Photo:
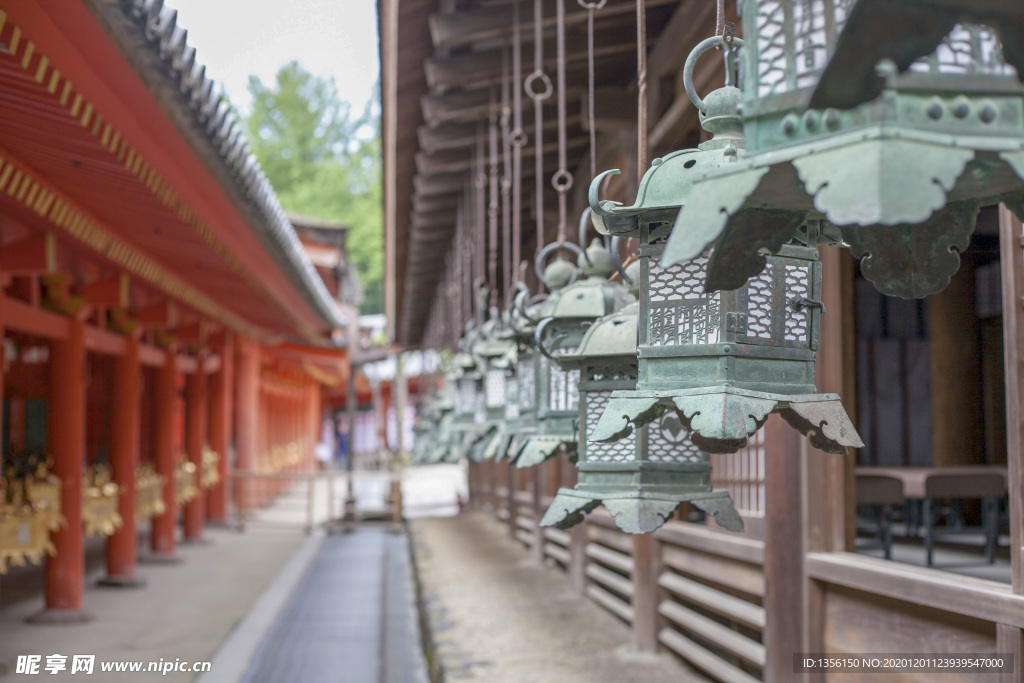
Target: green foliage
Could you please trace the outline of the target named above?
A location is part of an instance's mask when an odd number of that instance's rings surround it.
[[[382,312],[383,254],[383,232],[379,111],[379,94],[358,117],[352,114],[350,104],[340,99],[333,81],[310,74],[295,60],[279,69],[273,85],[266,85],[258,77],[250,76],[248,88],[252,98],[252,110],[247,122],[250,145],[285,209],[305,216],[344,223],[350,226],[347,242],[349,257],[356,268],[365,289],[365,296],[361,309],[364,314]]]

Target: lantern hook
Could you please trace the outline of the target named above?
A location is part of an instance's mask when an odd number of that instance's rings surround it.
[[[551,316],[541,321],[537,326],[534,336],[535,345],[542,355],[553,361],[557,362],[558,359],[553,355],[552,350],[556,348],[560,342],[569,336],[565,333],[556,333],[551,339],[551,350],[543,344],[543,336],[548,324],[554,320]]]
[[[542,267],[545,259],[553,252],[559,250],[567,250],[573,252],[578,256],[584,251],[574,243],[562,241],[550,243],[539,252],[535,260],[535,272],[538,278],[546,287],[551,288],[544,276]],[[574,283],[578,276],[578,269],[574,268],[574,272],[572,277],[568,284]]]
[[[688,56],[683,68],[683,80],[685,91],[696,108],[703,114],[707,114],[707,107],[704,101],[696,91],[693,81],[693,74],[697,62],[702,55],[712,49],[717,48],[725,44],[730,51],[735,47],[742,47],[743,43],[742,39],[732,36],[727,40],[726,36],[717,35],[706,39],[697,45]]]

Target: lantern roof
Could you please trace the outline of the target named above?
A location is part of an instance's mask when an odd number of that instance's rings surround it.
[[[635,360],[637,355],[638,337],[639,303],[634,302],[615,312],[598,319],[588,329],[578,347],[574,352],[558,356],[559,363],[563,368],[577,367],[601,359],[613,359],[621,361]]]

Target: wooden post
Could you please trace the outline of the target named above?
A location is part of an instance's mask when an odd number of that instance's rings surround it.
[[[999,211],[1003,314],[1006,405],[1008,485],[1009,489],[1010,547],[1013,593],[1024,594],[1024,483],[1024,469],[1022,465],[1024,442],[1024,401],[1024,373],[1021,368],[1024,357],[1024,317],[1021,313],[1024,298],[1024,235],[1020,221],[1003,205]]]
[[[765,478],[766,500],[764,570],[766,623],[763,633],[766,656],[763,679],[768,683],[794,681],[793,654],[805,651],[806,610],[804,584],[803,495],[801,457],[803,444],[801,435],[776,415],[771,415],[765,425]]]
[[[978,341],[979,329],[975,303],[974,273],[966,257],[965,262],[942,291],[929,297],[926,302],[930,368],[934,465],[939,467],[983,463],[984,455],[983,444],[984,425],[980,370],[981,366]],[[957,381],[948,381],[955,376]]]
[[[534,540],[532,551],[535,559],[541,563],[545,560],[545,539],[544,528],[539,523],[543,514],[542,505],[544,465],[543,463],[530,468],[531,477],[532,509],[533,516]]]
[[[111,464],[113,482],[121,489],[118,511],[124,523],[106,542],[106,567],[107,575],[99,584],[112,587],[138,587],[146,583],[135,576],[137,548],[136,521],[136,476],[139,458],[140,419],[141,415],[141,370],[139,362],[139,339],[132,334],[126,338],[125,354],[115,359],[113,371],[113,392],[110,416],[112,423]]]
[[[658,635],[660,628],[658,609],[659,599],[658,575],[660,571],[660,544],[651,533],[633,536],[633,564],[632,582],[634,590],[632,604],[634,612],[633,631],[635,648],[642,652],[655,652],[659,650]]]
[[[175,522],[177,514],[174,445],[176,384],[177,378],[176,355],[173,349],[167,349],[165,361],[158,373],[155,388],[154,445],[154,460],[157,473],[164,478],[163,493],[165,511],[152,519],[151,547],[153,559],[166,560],[174,557],[175,545]]]
[[[517,473],[518,469],[513,464],[510,459],[507,463],[507,489],[508,495],[506,499],[506,504],[508,512],[509,535],[515,540],[518,529],[516,519],[518,506],[516,499],[516,494],[518,490],[518,478]]]
[[[202,534],[205,517],[205,498],[201,483],[203,471],[203,449],[206,442],[206,421],[207,417],[206,380],[203,355],[198,355],[195,372],[189,375],[186,380],[186,428],[185,440],[188,459],[195,466],[197,483],[200,488],[199,493],[185,505],[183,518],[184,540],[190,542],[198,542],[202,540]]]
[[[32,621],[82,621],[88,618],[81,610],[84,587],[84,533],[82,517],[83,493],[83,471],[85,464],[85,368],[84,321],[76,316],[69,320],[67,338],[51,342],[47,443],[54,462],[54,474],[61,480],[61,505],[66,524],[51,535],[57,555],[47,558],[45,569],[45,611]]]
[[[251,471],[256,468],[258,440],[259,384],[259,348],[255,342],[244,338],[239,338],[237,348],[237,371],[235,379],[235,419],[237,459],[236,468],[242,471]],[[238,480],[238,484],[234,490],[235,504],[242,516],[252,507],[253,480],[247,477]]]
[[[220,368],[210,379],[209,432],[210,447],[219,454],[218,468],[219,480],[208,492],[206,511],[208,520],[225,524],[227,520],[227,498],[231,441],[232,394],[234,362],[233,340],[231,334],[226,332],[219,348]]]
[[[574,593],[580,596],[586,595],[587,581],[586,571],[587,563],[586,549],[588,542],[587,525],[585,521],[570,528],[569,532],[570,536],[570,562],[567,569],[570,585]]]

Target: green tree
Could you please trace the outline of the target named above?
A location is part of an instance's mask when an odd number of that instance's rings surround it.
[[[353,115],[350,104],[339,97],[333,79],[324,79],[310,73],[294,60],[279,69],[273,84],[264,84],[257,76],[250,76],[248,86],[252,99],[252,110],[247,121],[250,144],[285,209],[306,216],[345,223],[350,227],[347,244],[349,256],[366,290],[361,312],[376,313],[382,311],[383,253],[383,234],[379,94],[357,115]]]

